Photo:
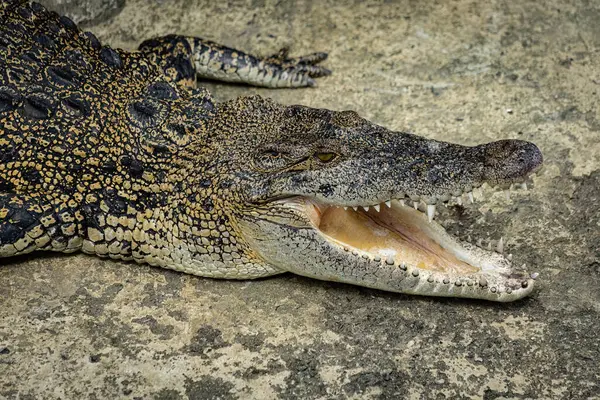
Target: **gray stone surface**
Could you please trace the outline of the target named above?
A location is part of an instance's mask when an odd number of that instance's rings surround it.
[[[125,5],[125,0],[40,0],[39,2],[49,9],[55,11],[60,14],[67,16],[83,27],[105,20],[119,13]]]
[[[312,89],[274,91],[212,83],[206,84],[220,100],[247,93],[259,93],[282,102],[359,111],[363,116],[393,129],[406,129],[433,138],[470,144],[505,138],[517,138],[535,141],[545,153],[546,167],[533,181],[534,191],[514,193],[511,201],[488,189],[484,200],[464,208],[452,207],[441,216],[450,230],[485,238],[506,237],[516,260],[541,273],[536,292],[526,300],[510,304],[411,297],[286,275],[253,282],[214,281],[148,267],[82,256],[45,256],[0,261],[0,398],[106,399],[111,398],[177,399],[480,398],[600,398],[599,340],[600,276],[600,5],[591,1],[523,1],[519,2],[460,0],[450,2],[408,1],[226,1],[130,1],[113,17],[88,27],[106,42],[130,49],[147,37],[175,32],[202,36],[244,49],[268,54],[288,44],[296,54],[328,49],[334,74]]]

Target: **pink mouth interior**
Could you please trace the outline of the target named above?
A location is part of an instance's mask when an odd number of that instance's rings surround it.
[[[390,259],[396,262],[403,262],[421,269],[466,275],[478,272],[479,268],[468,263],[459,256],[465,252],[458,251],[460,244],[449,236],[440,225],[434,222],[430,223],[423,214],[409,207],[395,205],[391,208],[383,207],[380,212],[372,208],[368,211],[347,209],[311,204],[314,208],[314,212],[309,212],[314,223],[323,234],[331,240],[343,246],[349,246],[380,257],[385,260]]]

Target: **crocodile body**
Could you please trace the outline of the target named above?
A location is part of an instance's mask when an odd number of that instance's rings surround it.
[[[529,294],[534,281],[499,252],[488,251],[450,237],[433,219],[436,203],[453,200],[484,183],[508,186],[522,181],[542,164],[541,152],[531,143],[509,140],[469,148],[390,131],[369,122],[350,111],[339,112],[283,105],[253,95],[217,104],[205,89],[196,88],[196,76],[270,87],[314,87],[314,79],[330,73],[318,64],[327,57],[323,52],[293,59],[284,51],[271,57],[261,58],[199,38],[172,35],[145,41],[135,53],[104,46],[90,33],[36,3],[1,0],[0,5],[0,256],[8,257],[38,250],[85,253],[154,265],[212,278],[252,279],[289,271],[303,275],[399,292],[510,301]],[[425,201],[427,215],[403,205],[405,201]],[[383,244],[367,238],[375,232],[386,237]]]

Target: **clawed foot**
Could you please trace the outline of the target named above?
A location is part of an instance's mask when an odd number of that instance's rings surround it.
[[[302,77],[307,86],[315,86],[317,82],[312,78],[317,78],[330,75],[332,71],[317,64],[318,64],[327,59],[328,54],[323,52],[317,52],[304,56],[293,58],[289,57],[289,48],[283,48],[277,53],[262,60],[267,63],[276,65],[286,72],[291,75],[298,75]]]

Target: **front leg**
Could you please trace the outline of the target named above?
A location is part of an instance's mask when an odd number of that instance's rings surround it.
[[[161,66],[170,80],[188,86],[195,86],[195,76],[229,82],[244,83],[252,85],[272,88],[316,86],[314,78],[329,75],[332,71],[317,65],[327,58],[327,53],[314,53],[307,56],[295,58],[289,58],[286,49],[271,57],[260,58],[201,38],[172,35],[148,40],[142,43],[139,48]]]

